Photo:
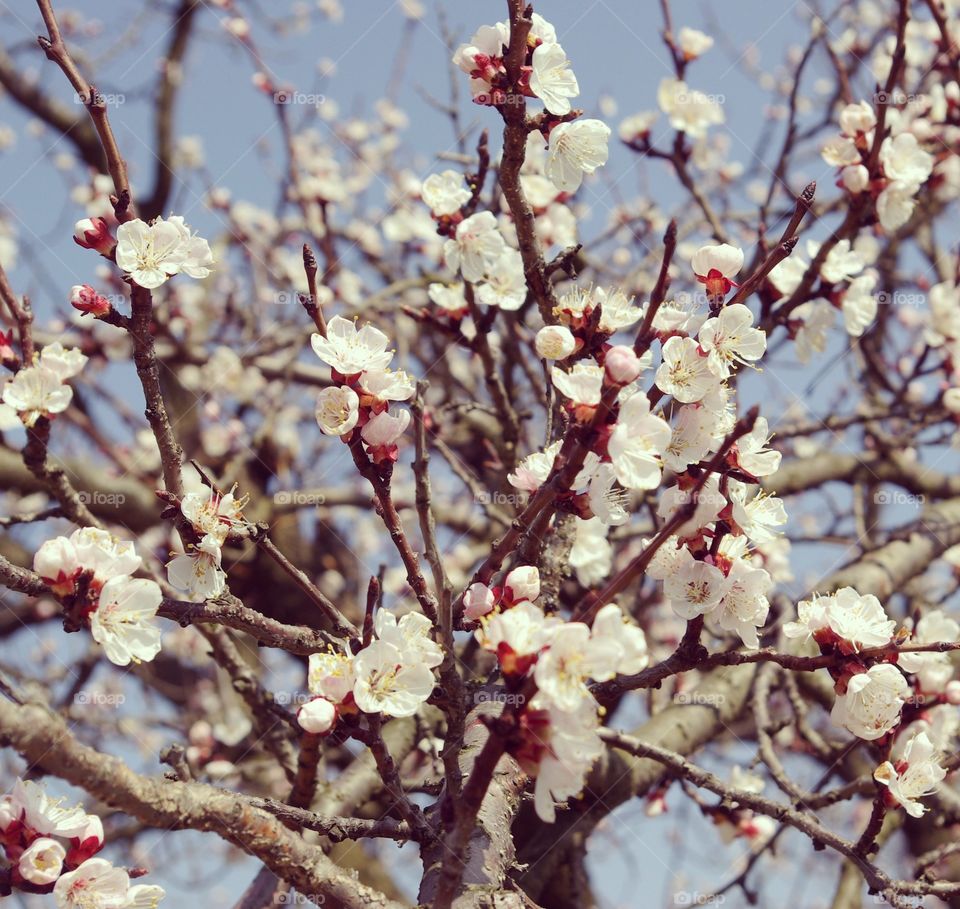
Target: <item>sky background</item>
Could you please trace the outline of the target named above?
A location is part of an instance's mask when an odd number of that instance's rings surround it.
[[[407,112],[411,122],[404,135],[409,166],[424,175],[438,168],[435,153],[453,147],[450,120],[425,99],[425,94],[449,100],[448,52],[441,37],[440,12],[457,40],[466,40],[477,26],[505,17],[504,2],[427,2],[424,17],[414,24],[398,5],[372,0],[346,2],[341,22],[325,20],[314,4],[262,1],[238,6],[248,13],[256,41],[275,81],[304,93],[321,94],[340,110],[337,119],[369,115],[376,100],[389,96]],[[176,133],[200,139],[210,180],[240,198],[272,209],[283,155],[272,102],[253,88],[251,59],[221,27],[224,12],[212,4],[200,10],[195,39],[184,62],[184,87],[177,106]],[[751,169],[757,161],[764,180],[783,135],[758,68],[775,72],[809,33],[810,5],[763,0],[673,0],[674,25],[700,28],[717,38],[716,46],[688,71],[690,86],[721,98],[727,125],[712,134],[729,136],[730,156]],[[57,155],[70,150],[68,142],[31,122],[10,100],[0,96],[0,124],[15,132],[14,143],[0,152],[0,214],[17,234],[21,250],[10,278],[18,292],[29,292],[41,317],[68,316],[69,287],[93,280],[93,258],[71,242],[72,224],[85,213],[69,196],[69,182],[52,164]],[[590,862],[605,909],[639,905],[685,905],[671,894],[706,894],[737,872],[744,845],[723,846],[693,805],[673,794],[670,814],[658,821],[643,819],[643,803],[633,802],[617,811],[591,841]],[[673,70],[660,37],[659,4],[653,0],[545,0],[536,8],[554,24],[581,83],[580,107],[614,127],[628,114],[656,108],[657,85]],[[166,6],[119,0],[86,0],[57,7],[64,24],[76,12],[85,60],[97,75],[97,88],[116,99],[110,118],[129,166],[135,195],[150,188],[154,160],[150,147],[150,91],[168,36]],[[170,894],[167,905],[193,905],[199,892],[205,905],[230,906],[256,871],[256,863],[244,859],[224,872],[211,857],[221,849],[209,836],[180,834],[157,838],[146,859]],[[583,195],[601,225],[612,205],[641,193],[667,208],[682,202],[681,190],[661,162],[643,162],[613,142],[610,164]],[[822,853],[790,848],[790,833],[777,861],[767,862],[756,878],[797,908],[825,905],[836,878]],[[31,45],[41,28],[35,7],[24,0],[0,0],[0,32],[5,47],[15,49],[25,78],[67,101],[71,92],[61,73]],[[842,349],[831,351],[816,369],[785,370],[777,393],[785,403],[801,397],[816,406],[815,382],[832,389],[843,380]],[[195,176],[176,186],[172,204],[204,237],[224,229],[220,215],[205,208],[203,181]],[[493,147],[498,145],[496,112],[470,105],[465,77],[459,86],[463,123],[490,127]],[[816,157],[793,171],[796,192],[813,177],[830,193],[831,171]],[[808,111],[819,116],[815,78],[809,81]],[[673,138],[662,116],[652,135]],[[726,906],[745,905],[741,894],[727,894]],[[288,33],[281,39],[272,29],[283,21]],[[48,897],[24,905],[47,905]],[[825,73],[820,60],[813,72]]]

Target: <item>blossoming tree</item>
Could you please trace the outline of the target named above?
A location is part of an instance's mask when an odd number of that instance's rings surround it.
[[[455,92],[468,87],[484,128],[463,129],[456,99],[447,107],[461,148],[420,178],[396,164],[404,113],[383,101],[375,125],[326,113],[337,147],[291,117],[290,88],[267,74],[255,23],[231,2],[178,4],[157,91],[157,176],[152,191],[132,185],[108,105],[71,49],[83,30],[40,0],[41,49],[64,82],[28,83],[10,54],[0,54],[0,80],[13,100],[61,135],[85,170],[73,238],[89,263],[77,286],[61,288],[73,321],[43,320],[0,268],[3,525],[0,732],[10,782],[0,803],[0,894],[44,895],[62,909],[156,907],[164,897],[165,865],[135,849],[145,832],[195,830],[257,860],[232,899],[246,909],[301,899],[325,906],[566,907],[609,904],[587,851],[618,807],[641,799],[645,817],[622,822],[665,831],[685,804],[708,822],[696,835],[742,846],[746,859],[710,892],[679,891],[677,902],[785,897],[763,877],[786,839],[792,857],[835,879],[834,907],[858,907],[864,890],[893,906],[960,902],[958,767],[960,482],[948,467],[960,409],[953,344],[960,344],[960,266],[954,225],[960,176],[960,8],[956,3],[864,0],[814,17],[782,92],[783,141],[771,166],[745,175],[723,157],[724,105],[691,84],[714,38],[661,14],[674,73],[650,93],[659,108],[610,125],[575,106],[581,87],[551,21],[566,13],[507,0],[505,18],[450,46]],[[224,229],[204,238],[171,210],[173,170],[200,166],[197,149],[170,136],[181,61],[201,15],[215,17],[254,63],[254,86],[276,110],[286,164],[275,213],[210,186],[205,199]],[[617,207],[611,225],[592,234],[579,223],[617,143],[643,166],[664,167],[685,199],[674,214],[643,200]],[[807,408],[782,363],[824,364],[831,349],[847,358],[844,384]],[[819,122],[801,105],[810,60],[822,63],[829,87]],[[828,192],[795,179],[810,151],[826,167]],[[388,177],[389,214],[364,195],[377,168]],[[404,844],[419,865],[355,844]],[[75,121],[57,95],[72,88],[86,108]],[[62,796],[64,782],[86,793],[83,807]],[[299,305],[264,311],[270,297]]]

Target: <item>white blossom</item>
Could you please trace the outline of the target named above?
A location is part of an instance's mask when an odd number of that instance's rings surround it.
[[[836,698],[831,714],[832,720],[858,737],[870,741],[880,738],[898,723],[901,709],[909,692],[907,681],[896,667],[888,663],[881,663],[870,667],[866,672],[853,675],[848,681],[846,692]]]
[[[904,809],[911,817],[920,818],[927,810],[919,800],[936,792],[937,784],[946,777],[946,769],[940,765],[941,758],[927,734],[922,731],[909,740],[903,752],[902,760],[906,766],[898,770],[890,761],[886,761],[875,769],[874,778],[888,789],[889,793]]]
[[[573,193],[580,187],[584,174],[591,174],[607,162],[610,130],[601,120],[585,119],[557,124],[551,131],[545,173],[558,189],[564,192]]]

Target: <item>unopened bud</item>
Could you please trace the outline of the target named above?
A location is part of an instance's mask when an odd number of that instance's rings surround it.
[[[641,360],[630,347],[623,345],[617,345],[607,351],[604,360],[604,365],[608,379],[613,383],[619,385],[626,385],[635,380],[640,374],[642,370]]]
[[[110,302],[99,294],[89,285],[74,285],[71,290],[70,304],[81,313],[88,313],[98,318],[110,312],[112,308]]]
[[[542,358],[550,360],[557,360],[564,359],[572,354],[576,348],[576,339],[570,330],[564,326],[558,325],[548,325],[539,330],[535,339],[535,348],[538,355]]]
[[[95,250],[102,255],[108,256],[116,244],[105,219],[101,217],[82,219],[75,223],[74,238],[76,243],[82,247]]]

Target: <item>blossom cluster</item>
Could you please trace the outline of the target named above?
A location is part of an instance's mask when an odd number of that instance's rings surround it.
[[[158,885],[130,884],[130,876],[124,869],[115,867],[107,860],[95,857],[104,844],[103,826],[99,817],[86,813],[81,806],[66,806],[63,799],[51,799],[40,784],[18,778],[11,792],[0,798],[0,843],[9,866],[11,886],[26,893],[53,893],[58,909],[155,909],[166,893]]]
[[[475,634],[482,647],[496,655],[506,686],[522,699],[518,735],[507,748],[527,774],[536,778],[534,793],[536,814],[549,824],[555,820],[555,804],[580,794],[589,770],[603,749],[597,733],[600,709],[590,690],[588,680],[606,681],[618,673],[630,674],[641,671],[649,662],[644,631],[625,618],[619,606],[611,603],[598,611],[590,624],[547,616],[535,602],[540,594],[539,572],[534,566],[519,566],[506,575],[502,587],[491,588],[479,583],[472,585],[465,600],[466,610],[481,623]]]
[[[212,488],[207,488],[200,492],[187,492],[180,501],[180,512],[192,529],[195,539],[186,542],[185,551],[167,562],[167,577],[171,585],[195,598],[203,600],[218,596],[224,592],[226,585],[226,575],[222,568],[222,548],[230,532],[245,524],[242,512],[244,501],[236,497],[233,492],[222,494]]]
[[[153,580],[131,577],[142,566],[142,559],[136,552],[133,542],[122,542],[103,530],[88,527],[76,530],[68,537],[59,537],[43,542],[34,556],[33,569],[44,581],[63,606],[65,631],[75,631],[85,627],[103,648],[109,660],[117,665],[152,661],[161,648],[161,633],[153,621],[162,600],[161,590]]]
[[[389,369],[394,353],[386,349],[390,339],[381,331],[368,323],[358,330],[353,321],[337,316],[328,321],[326,335],[312,334],[312,347],[317,356],[331,367],[334,386],[322,390],[317,398],[316,418],[322,433],[339,436],[346,442],[351,442],[358,431],[370,459],[377,464],[388,464],[396,461],[398,454],[398,441],[410,423],[410,414],[405,408],[391,413],[390,403],[409,400],[415,392],[415,383],[405,371]]]
[[[798,619],[783,626],[787,638],[814,641],[823,654],[837,654],[846,658],[831,670],[837,695],[831,718],[856,736],[883,746],[899,759],[884,761],[876,770],[875,779],[887,788],[890,804],[900,804],[913,816],[920,816],[924,810],[918,799],[932,792],[947,771],[940,765],[956,727],[933,737],[930,716],[943,705],[960,703],[960,682],[953,679],[953,667],[947,653],[929,651],[869,653],[907,640],[917,644],[957,641],[960,636],[960,625],[940,610],[929,611],[903,634],[896,634],[896,625],[875,595],[860,595],[853,587],[843,587],[830,596],[820,596],[798,603]],[[917,721],[907,724],[908,716],[920,712]]]
[[[412,716],[430,696],[435,684],[433,669],[442,663],[442,652],[432,637],[432,624],[423,614],[411,612],[398,619],[392,612],[380,609],[374,619],[374,638],[355,654],[348,650],[333,649],[309,656],[308,686],[313,697],[299,709],[297,716],[301,727],[310,733],[324,734],[331,731],[341,716],[354,716],[359,712],[400,717]]]
[[[579,95],[579,85],[551,24],[534,12],[519,85],[512,87],[523,94],[542,100],[548,114],[539,130],[548,137],[549,145],[544,173],[559,191],[571,193],[578,189],[585,174],[590,174],[607,162],[610,130],[602,121],[594,119],[560,120],[575,115],[569,100]],[[507,21],[481,27],[467,43],[460,46],[453,56],[453,63],[470,76],[473,96],[477,103],[494,106],[515,103],[507,92],[511,88],[506,70],[505,56],[510,42],[510,26]]]
[[[569,490],[561,495],[566,507],[584,522],[594,519],[608,526],[626,522],[628,494],[659,488],[665,466],[675,473],[675,482],[659,496],[658,514],[665,522],[696,499],[691,516],[659,550],[647,573],[665,581],[664,590],[676,614],[688,620],[705,615],[716,632],[736,632],[748,646],[758,647],[757,629],[764,624],[769,607],[767,596],[773,583],[767,570],[755,564],[751,548],[772,543],[787,514],[778,497],[750,491],[752,484],[778,470],[780,454],[768,448],[768,424],[762,417],[727,450],[722,466],[723,484],[717,472],[702,478],[702,463],[720,448],[734,424],[728,381],[738,367],[761,359],[766,347],[765,333],[754,325],[753,313],[743,303],[724,303],[744,260],[742,250],[725,244],[698,248],[691,261],[693,276],[705,288],[712,315],[700,314],[686,305],[668,301],[653,316],[651,329],[661,343],[661,362],[653,379],[657,390],[673,398],[671,410],[654,413],[650,397],[635,382],[653,362],[649,349],[639,356],[631,346],[610,344],[612,334],[636,324],[647,312],[616,288],[576,288],[561,296],[555,313],[559,323],[541,328],[535,343],[541,356],[573,364],[552,369],[552,383],[564,400],[572,422],[593,422],[605,392],[616,392],[616,402]],[[514,487],[532,494],[548,479],[561,446],[558,442],[525,458],[508,479]],[[596,536],[586,546],[597,546]]]
[[[916,196],[933,171],[935,157],[922,147],[917,134],[910,130],[909,122],[895,125],[894,133],[883,139],[879,149],[879,162],[881,173],[871,173],[869,165],[875,139],[876,115],[873,106],[865,101],[846,105],[840,113],[841,135],[824,146],[822,156],[827,163],[840,169],[840,184],[853,195],[868,192],[875,196],[877,215],[884,230],[894,232],[910,219],[916,205]]]

